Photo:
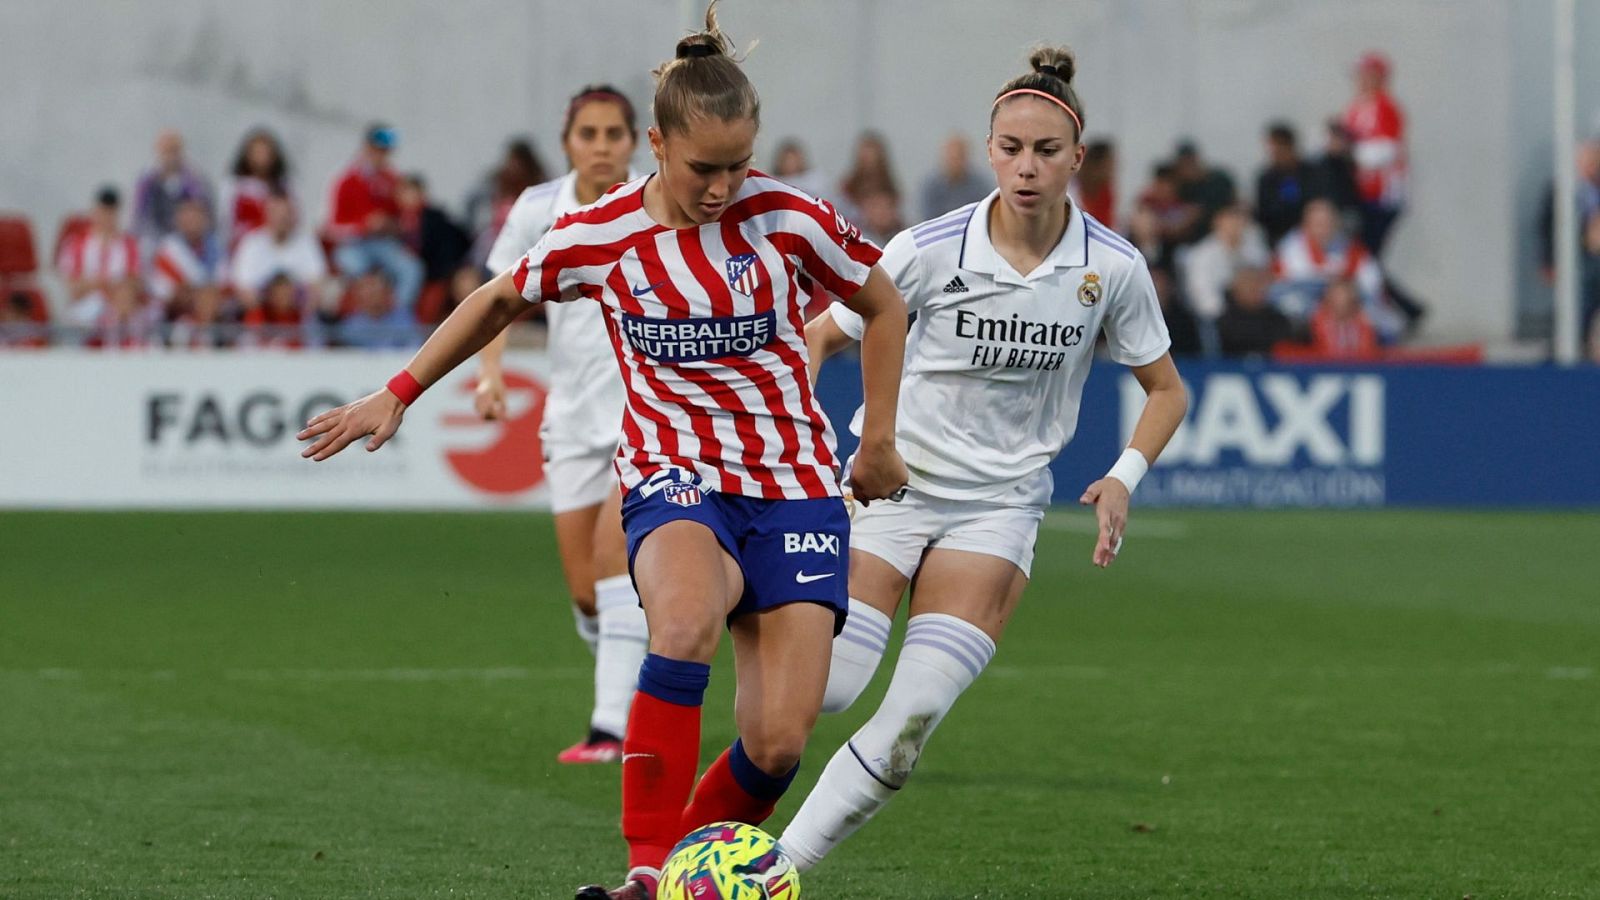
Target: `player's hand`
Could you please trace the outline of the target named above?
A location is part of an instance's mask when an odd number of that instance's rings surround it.
[[[477,414],[486,421],[492,421],[504,419],[506,415],[506,391],[503,376],[496,374],[485,374],[480,372],[476,384],[474,398],[474,407]]]
[[[1098,538],[1092,556],[1093,564],[1104,569],[1113,562],[1121,548],[1130,502],[1130,492],[1121,480],[1109,476],[1100,479],[1088,486],[1079,501],[1082,505],[1095,507],[1099,528]]]
[[[909,479],[909,474],[904,462],[891,441],[884,444],[875,446],[863,443],[855,455],[849,478],[854,500],[866,507],[873,500],[889,498],[906,485]]]
[[[358,439],[372,435],[365,448],[370,452],[377,450],[394,435],[401,423],[406,408],[399,398],[385,388],[360,399],[320,414],[309,421],[306,427],[295,436],[300,441],[317,439],[302,452],[302,457],[320,462],[336,454]]]

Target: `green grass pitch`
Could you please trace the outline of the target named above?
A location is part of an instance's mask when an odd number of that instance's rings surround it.
[[[1600,517],[1591,514],[1135,512],[1126,552],[1109,572],[1090,567],[1089,519],[1053,512],[1040,542],[1035,579],[993,665],[938,731],[910,788],[803,884],[806,898],[1447,898],[1600,897]],[[578,882],[621,874],[616,768],[562,769],[552,756],[581,733],[590,697],[589,657],[573,634],[546,517],[527,514],[92,514],[0,513],[0,898],[567,897]],[[856,709],[822,721],[794,789],[769,827],[780,830],[829,755],[871,709],[887,683],[888,663]],[[731,739],[731,673],[724,655],[708,696],[703,760]]]

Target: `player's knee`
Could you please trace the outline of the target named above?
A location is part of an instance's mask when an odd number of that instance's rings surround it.
[[[780,726],[761,728],[754,733],[741,735],[745,753],[752,763],[765,772],[775,776],[790,772],[798,765],[802,757],[808,736],[807,730],[798,726]]]
[[[720,623],[715,620],[703,620],[699,617],[681,616],[667,616],[658,621],[650,634],[649,646],[652,653],[674,659],[709,662],[715,653],[720,634]]]

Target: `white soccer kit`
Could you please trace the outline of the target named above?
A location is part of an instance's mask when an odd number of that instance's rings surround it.
[[[988,234],[989,212],[999,195],[997,190],[983,200],[906,230],[889,242],[880,263],[899,288],[915,318],[909,331],[897,422],[897,445],[910,471],[910,492],[903,504],[876,503],[856,516],[851,545],[881,557],[909,576],[926,546],[945,546],[1002,556],[1028,573],[1039,522],[1054,490],[1049,465],[1075,433],[1082,388],[1091,367],[1097,333],[1104,332],[1112,359],[1127,366],[1155,363],[1171,344],[1146,263],[1133,246],[1073,204],[1063,238],[1033,273],[1019,274],[995,251]],[[844,332],[860,340],[862,318],[837,303],[828,310]]]
[[[540,431],[552,509],[556,514],[602,503],[617,486],[614,460],[621,433],[621,417],[626,398],[600,307],[594,303],[547,304],[545,311],[548,326],[549,390]],[[514,266],[563,215],[581,208],[574,170],[561,178],[525,189],[513,205],[486,261],[491,271],[502,272]]]

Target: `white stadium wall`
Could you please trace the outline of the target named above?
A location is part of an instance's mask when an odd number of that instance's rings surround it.
[[[1289,118],[1315,146],[1319,122],[1349,99],[1349,64],[1363,49],[1382,48],[1397,61],[1396,92],[1410,114],[1415,200],[1393,243],[1398,276],[1435,305],[1430,333],[1440,338],[1500,338],[1510,333],[1518,297],[1530,291],[1528,231],[1549,157],[1549,3],[1498,0],[951,0],[726,0],[723,21],[738,40],[762,39],[748,66],[764,96],[766,126],[759,162],[782,135],[801,135],[830,176],[843,171],[855,133],[868,126],[886,133],[907,196],[933,164],[939,139],[954,130],[980,140],[995,87],[1019,70],[1025,48],[1040,40],[1066,41],[1079,50],[1090,134],[1114,137],[1122,153],[1121,196],[1127,202],[1177,136],[1192,136],[1248,190],[1261,157],[1260,127],[1271,118]],[[244,130],[265,123],[284,136],[297,169],[294,181],[320,223],[328,185],[370,118],[389,119],[403,131],[398,165],[427,173],[437,196],[455,205],[515,133],[533,133],[548,162],[557,158],[554,133],[565,99],[581,82],[611,79],[644,104],[651,69],[694,15],[699,0],[465,0],[449,4],[391,0],[246,2],[242,0],[5,0],[0,17],[0,208],[19,208],[34,217],[45,250],[59,220],[107,180],[130,188],[159,126],[175,125],[187,135],[192,156],[219,180]],[[1580,53],[1600,46],[1600,15],[1582,9]],[[1581,88],[1580,122],[1600,97]]]

